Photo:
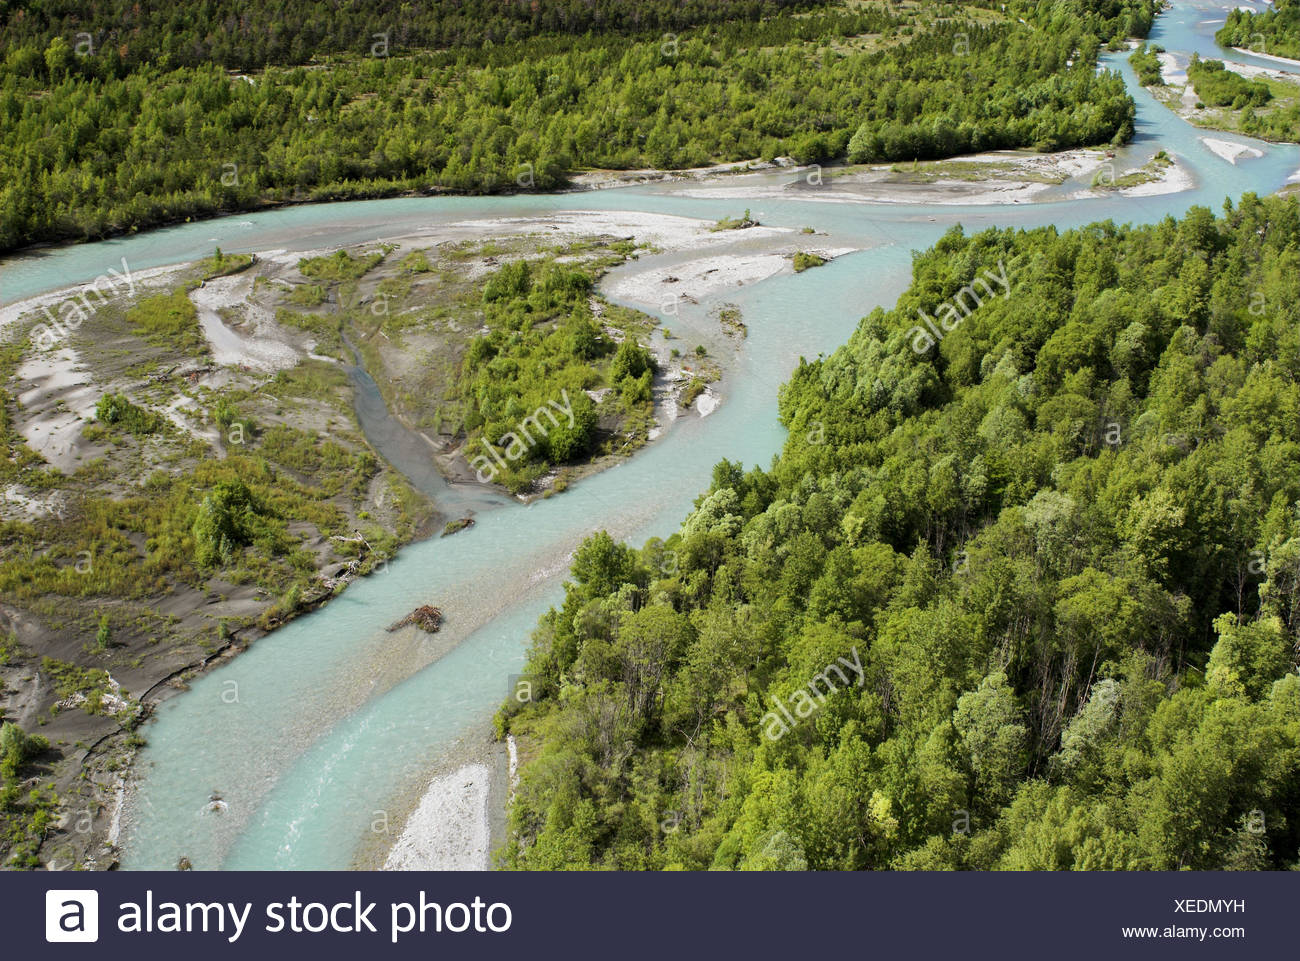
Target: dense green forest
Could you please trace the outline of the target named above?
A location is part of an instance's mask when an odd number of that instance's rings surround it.
[[[635,550],[595,534],[576,553],[563,605],[542,618],[528,663],[532,697],[507,701],[498,724],[520,737],[524,759],[504,862],[512,868],[737,869],[1256,869],[1294,867],[1300,859],[1300,515],[1300,205],[1248,195],[1218,218],[1202,207],[1151,226],[952,232],[914,260],[913,284],[892,310],[874,310],[830,358],[802,363],[780,396],[787,446],[767,470],[723,462],[678,533]],[[920,323],[978,276],[1007,277],[1010,295],[989,297],[937,343]]]
[[[90,50],[103,50],[104,60],[86,62],[86,69],[103,75],[158,61],[164,54],[173,66],[217,65],[240,70],[305,63],[328,54],[365,53],[384,34],[391,48],[479,48],[543,35],[646,34],[683,30],[703,24],[756,20],[781,12],[827,5],[819,0],[585,0],[431,0],[397,9],[382,0],[350,0],[345,5],[325,0],[307,0],[265,5],[216,0],[197,5],[134,0],[47,0],[35,4],[4,0],[0,5],[6,28],[0,38],[0,56],[12,47],[45,46],[56,37],[90,43]]]
[[[1216,42],[1227,47],[1239,47],[1270,55],[1300,59],[1300,0],[1275,0],[1274,9],[1258,14],[1243,9],[1233,9],[1228,15],[1225,24],[1216,34]]]
[[[109,21],[54,5],[1,7],[7,28],[0,85],[0,251],[43,240],[82,239],[278,202],[378,196],[410,191],[556,189],[577,168],[687,167],[717,161],[793,155],[796,159],[915,160],[989,148],[1030,147],[1047,150],[1125,140],[1131,135],[1133,106],[1118,75],[1094,73],[1100,45],[1149,28],[1154,0],[1073,0],[1057,4],[921,3],[908,7],[819,5],[814,11],[751,19],[785,4],[653,5],[640,15],[654,33],[593,33],[607,22],[633,24],[632,5],[609,1],[585,7],[589,33],[553,26],[579,5],[540,5],[536,23],[512,3],[491,4],[490,22],[516,22],[521,40],[467,49],[454,5],[434,4],[420,41],[453,44],[444,49],[406,50],[394,41],[372,51],[367,3],[355,8],[361,42],[333,61],[284,68],[307,57],[292,50],[328,18],[308,4],[301,20],[259,30],[270,46],[234,44],[238,31],[212,30],[225,55],[173,17],[194,17],[182,9],[127,15],[97,44],[68,31]],[[244,48],[263,72],[233,77],[225,68]],[[663,26],[684,30],[665,38]]]
[[[1230,106],[1237,110],[1249,107],[1260,107],[1268,103],[1272,96],[1268,85],[1260,81],[1252,81],[1226,68],[1222,61],[1202,60],[1194,52],[1188,66],[1188,78],[1196,91],[1198,99],[1211,106]]]

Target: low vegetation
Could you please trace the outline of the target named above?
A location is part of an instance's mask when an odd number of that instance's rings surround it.
[[[801,251],[797,251],[793,257],[793,268],[796,273],[801,272],[810,268],[821,266],[828,262],[826,259],[817,254]]]

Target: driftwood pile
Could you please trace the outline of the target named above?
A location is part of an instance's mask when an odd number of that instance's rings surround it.
[[[394,632],[408,625],[414,625],[429,633],[435,633],[440,629],[442,613],[439,608],[428,605],[424,605],[417,608],[404,618],[394,623],[387,628],[387,632]]]

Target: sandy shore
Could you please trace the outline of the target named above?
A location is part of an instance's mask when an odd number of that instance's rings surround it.
[[[104,284],[84,283],[23,299],[0,307],[0,330],[27,314],[36,312],[48,307],[61,320],[61,312],[57,307],[65,301],[84,298],[88,295],[93,296],[96,289],[106,293]],[[177,271],[186,264],[157,267],[146,270],[130,271],[129,283],[133,293],[138,295],[141,283],[155,281]],[[119,281],[116,293],[108,293],[111,300],[123,291],[123,283]],[[109,264],[108,269],[118,270],[122,264]],[[48,320],[48,315],[42,315],[39,319],[43,321]]]
[[[1200,137],[1201,142],[1209,149],[1218,156],[1231,164],[1236,165],[1238,158],[1258,158],[1264,156],[1263,151],[1245,144],[1214,138]]]
[[[1300,83],[1300,77],[1295,73],[1277,69],[1273,69],[1229,61],[1224,61],[1225,69],[1229,70],[1249,79],[1255,79],[1264,78],[1293,84]]]
[[[421,870],[468,871],[489,869],[490,838],[489,811],[491,772],[486,764],[473,763],[433,779],[416,809],[410,815],[399,838],[390,851],[384,865],[384,870]]]
[[[213,361],[221,366],[239,366],[270,372],[295,366],[305,356],[280,337],[280,331],[269,311],[257,304],[253,296],[253,275],[245,272],[212,279],[190,292],[190,300],[195,306],[201,327],[211,349]],[[226,324],[220,312],[224,310],[243,310],[245,322],[251,329],[251,336],[238,333]]]
[[[1287,65],[1295,68],[1300,69],[1300,61],[1262,53],[1257,53],[1245,48],[1234,47],[1233,50],[1238,53]]]
[[[955,157],[926,164],[919,175],[906,164],[839,165],[802,167],[791,170],[794,179],[781,185],[769,178],[734,176],[671,191],[680,195],[705,199],[741,198],[752,199],[797,199],[807,202],[965,206],[1031,202],[1056,185],[1098,169],[1107,158],[1104,149],[1083,148],[1048,154],[1014,150],[996,151]],[[973,176],[972,165],[987,167],[987,175]]]
[[[1182,60],[1174,54],[1168,52],[1164,52],[1157,55],[1161,68],[1162,77],[1166,84],[1172,86],[1186,84],[1188,80],[1186,69],[1186,61]]]
[[[1162,195],[1181,192],[1192,189],[1195,185],[1195,180],[1189,168],[1176,162],[1172,166],[1165,168],[1164,175],[1158,180],[1122,189],[1118,192],[1125,197],[1141,197]]]
[[[605,292],[614,299],[649,304],[661,304],[676,298],[691,301],[697,301],[731,288],[759,282],[779,273],[793,271],[790,255],[782,252],[739,253],[692,259],[688,264],[677,264],[618,274],[605,285]],[[836,248],[832,250],[808,247],[807,252],[816,253],[828,260],[845,253],[853,252],[856,248]]]
[[[508,233],[550,234],[567,237],[608,234],[634,237],[637,241],[649,243],[666,252],[699,250],[726,246],[739,240],[770,239],[792,234],[791,228],[756,226],[741,230],[712,231],[713,222],[684,216],[626,211],[594,211],[574,210],[557,212],[543,217],[507,218],[462,221],[450,226],[460,228],[471,228],[485,235]]]

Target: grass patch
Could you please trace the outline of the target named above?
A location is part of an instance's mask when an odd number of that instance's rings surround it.
[[[198,322],[197,310],[189,298],[186,288],[180,288],[168,294],[158,294],[143,299],[126,311],[126,320],[132,324],[134,332],[155,346],[191,355],[197,355],[206,351],[206,343]]]
[[[711,231],[716,232],[730,230],[745,229],[758,226],[759,222],[751,218],[749,209],[746,209],[740,218],[732,217],[719,219],[715,224],[710,227]]]
[[[42,671],[51,677],[55,687],[57,699],[61,702],[81,695],[85,700],[81,706],[87,714],[100,715],[108,713],[104,704],[104,698],[112,692],[111,679],[106,671],[96,668],[87,668],[49,657],[43,657],[41,664]],[[56,713],[59,709],[56,704],[51,710]]]
[[[799,251],[794,254],[793,261],[793,267],[795,272],[801,272],[807,269],[824,265],[828,260],[814,253]]]
[[[303,275],[315,280],[335,282],[359,279],[381,262],[386,255],[387,249],[360,256],[354,256],[348,250],[340,249],[329,255],[299,260],[298,268]]]
[[[276,310],[276,322],[283,326],[305,331],[311,334],[316,341],[315,352],[340,359],[344,359],[344,347],[341,330],[341,319],[337,316],[328,314],[320,315],[302,313],[284,308]]]

